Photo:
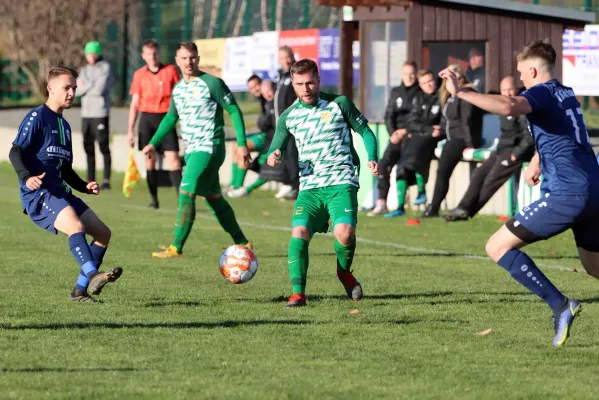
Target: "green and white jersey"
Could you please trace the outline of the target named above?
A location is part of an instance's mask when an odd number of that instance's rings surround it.
[[[189,82],[181,80],[174,87],[170,104],[169,114],[179,117],[181,133],[184,143],[186,154],[197,152],[207,152],[212,154],[216,146],[224,143],[224,129],[223,108],[236,105],[235,99],[226,84],[219,78],[201,71],[199,76]]]
[[[349,184],[359,188],[359,159],[352,142],[352,129],[363,137],[369,157],[369,161],[377,161],[376,140],[368,125],[366,118],[358,111],[353,103],[345,96],[337,96],[321,92],[317,101],[313,104],[304,104],[298,100],[281,115],[278,121],[275,136],[269,152],[285,149],[289,135],[293,135],[296,143],[299,155],[300,179],[300,190]]]

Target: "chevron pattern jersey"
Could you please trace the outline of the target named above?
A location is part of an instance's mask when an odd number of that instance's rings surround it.
[[[300,179],[300,190],[348,184],[359,188],[359,158],[353,146],[351,129],[362,132],[367,124],[367,120],[347,97],[333,95],[321,92],[317,102],[312,105],[302,103],[298,100],[281,115],[277,124],[277,134],[279,138],[292,134],[295,140],[299,155]]]
[[[189,82],[181,80],[176,84],[173,90],[169,113],[177,115],[180,121],[181,133],[184,143],[186,154],[197,152],[203,152],[214,153],[215,146],[224,143],[224,129],[223,108],[235,102],[233,96],[228,88],[220,78],[201,72],[199,76]]]

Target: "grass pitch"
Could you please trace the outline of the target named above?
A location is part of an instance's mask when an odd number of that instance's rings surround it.
[[[249,198],[230,201],[248,237],[255,243],[259,264],[258,274],[246,285],[231,285],[218,272],[218,258],[231,241],[199,200],[197,220],[181,260],[152,260],[150,252],[171,242],[177,203],[173,189],[161,189],[161,211],[149,210],[147,190],[141,185],[129,200],[124,198],[117,187],[96,197],[83,197],[113,231],[113,239],[103,267],[122,265],[125,272],[119,281],[102,291],[102,305],[73,304],[67,299],[79,269],[69,252],[66,238],[41,231],[21,212],[16,177],[8,164],[0,165],[0,233],[2,286],[0,293],[0,398],[177,399],[181,398],[320,399],[338,398],[445,399],[531,399],[598,398],[597,383],[599,283],[582,271],[570,232],[526,250],[561,290],[583,303],[583,312],[574,324],[571,338],[563,349],[552,348],[553,329],[550,310],[542,301],[512,281],[508,273],[484,257],[484,243],[500,225],[493,217],[478,216],[472,222],[448,224],[441,220],[425,221],[419,226],[406,226],[404,218],[391,219],[359,217],[357,250],[353,270],[365,288],[365,298],[359,304],[349,301],[336,277],[332,236],[318,235],[311,242],[308,284],[308,307],[296,310],[283,307],[290,292],[286,259],[292,204],[275,201],[272,193],[259,191]]]

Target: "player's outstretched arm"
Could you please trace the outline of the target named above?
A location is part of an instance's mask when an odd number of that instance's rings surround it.
[[[160,144],[169,133],[174,129],[179,118],[178,114],[174,100],[171,100],[169,110],[162,120],[156,132],[153,136],[149,143],[151,145],[155,148],[160,145]]]
[[[267,154],[268,154],[267,164],[273,167],[280,163],[282,158],[284,154],[284,151],[287,147],[288,142],[290,134],[286,126],[286,117],[287,113],[285,111],[279,119],[277,123],[276,131]]]
[[[446,80],[446,86],[449,93],[490,113],[506,116],[516,116],[528,114],[532,112],[532,108],[527,98],[522,96],[512,97],[497,95],[484,94],[471,91],[464,91],[459,89],[457,82],[457,77],[455,73],[449,69],[445,69],[439,73],[440,77]]]
[[[368,121],[365,117],[356,107],[354,103],[345,96],[339,96],[336,101],[340,108],[346,120],[352,129],[353,130],[362,137],[366,150],[369,162],[378,163],[378,146],[376,138],[374,134],[368,125]]]
[[[87,183],[73,170],[72,165],[64,165],[61,171],[63,179],[70,187],[82,193],[91,194],[99,194],[98,183],[94,182]]]

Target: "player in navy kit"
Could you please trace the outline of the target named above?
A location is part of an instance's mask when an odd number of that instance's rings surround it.
[[[38,226],[55,234],[59,231],[67,234],[70,250],[80,266],[80,274],[75,287],[71,294],[71,300],[94,303],[98,302],[89,294],[99,294],[106,283],[116,281],[123,271],[119,266],[106,272],[97,271],[101,264],[111,236],[110,230],[86,204],[72,193],[72,188],[80,192],[95,195],[99,194],[99,185],[95,182],[88,183],[82,180],[72,168],[73,157],[70,126],[62,115],[63,110],[71,107],[76,88],[77,73],[68,67],[57,66],[49,71],[47,88],[49,93],[47,102],[29,112],[21,124],[9,154],[10,160],[19,178],[21,199],[23,211]],[[92,236],[94,240],[88,245],[85,234]]]
[[[581,310],[580,302],[568,298],[557,289],[537,267],[531,258],[519,249],[526,245],[555,236],[569,229],[573,231],[581,262],[588,274],[599,279],[599,166],[591,147],[581,108],[572,89],[561,84],[553,75],[556,58],[556,52],[550,44],[542,41],[532,41],[520,50],[517,56],[517,67],[526,89],[520,96],[510,98],[497,95],[486,95],[473,92],[460,92],[455,75],[447,69],[439,73],[446,80],[448,89],[460,98],[492,113],[503,115],[526,115],[537,151],[525,173],[525,178],[529,185],[538,185],[542,173],[541,198],[526,207],[497,231],[486,244],[486,252],[496,263],[507,270],[515,280],[543,299],[553,311],[555,334],[552,345],[561,346],[566,342],[574,319]]]

